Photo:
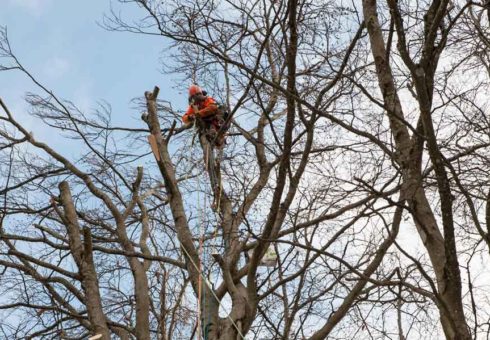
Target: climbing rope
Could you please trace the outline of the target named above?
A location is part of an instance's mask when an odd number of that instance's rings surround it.
[[[197,329],[198,339],[202,338],[201,337],[201,327],[202,329],[201,320],[201,314],[202,284],[202,273],[203,237],[203,229],[202,212],[200,204],[200,192],[201,188],[199,179],[198,175],[198,188],[197,192],[198,212],[199,236],[199,250],[198,254],[199,262],[199,267],[198,272],[199,270],[198,287],[198,299],[197,303],[198,307],[197,324]]]
[[[222,191],[222,185],[220,185],[219,190],[217,201],[217,206],[215,212],[216,224],[213,237],[212,240],[213,240],[212,245],[211,254],[218,254],[217,249],[217,242],[219,226],[222,222],[220,212],[221,195]],[[224,231],[222,237],[223,238],[224,236]]]
[[[198,263],[195,263],[184,246],[180,246],[198,273],[198,300],[197,304],[198,308],[197,317],[197,334],[199,340],[203,336],[207,340],[207,325],[204,325],[204,335],[202,329],[202,315],[201,308],[205,305],[206,291],[202,289],[203,283],[208,287],[212,294],[214,299],[218,302],[219,307],[222,307],[221,301],[215,293],[211,281],[205,275],[205,261],[206,254],[204,246],[205,232],[203,211],[206,207],[206,194],[203,199],[204,207],[201,206],[201,193],[202,187],[199,175],[197,181],[198,190],[197,197],[198,218],[199,230],[199,240]],[[216,219],[217,224],[220,223],[220,206],[222,191],[222,187],[221,183],[217,183],[218,179],[216,177],[212,178],[215,173],[215,169],[214,158],[210,156],[214,153],[211,145],[208,141],[204,156],[206,159],[205,166],[210,179],[213,195],[215,200],[217,198]],[[241,329],[228,313],[227,316],[241,339],[245,339]],[[212,246],[212,254],[216,253],[217,246],[216,242],[218,235],[218,224],[214,231]],[[195,119],[194,126],[196,130],[198,129]],[[216,196],[216,185],[218,185],[217,197]],[[211,278],[211,268],[209,271],[209,278]],[[194,137],[193,142],[194,145]]]

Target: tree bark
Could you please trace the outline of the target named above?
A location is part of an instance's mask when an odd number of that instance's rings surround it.
[[[452,219],[452,205],[449,185],[442,161],[442,157],[437,149],[430,112],[430,96],[423,97],[433,90],[425,87],[428,83],[423,84],[416,78],[418,97],[421,115],[415,134],[410,138],[401,105],[395,85],[379,21],[377,15],[376,0],[363,0],[364,17],[368,31],[379,82],[396,147],[399,157],[396,161],[400,164],[403,178],[402,190],[407,192],[407,199],[417,229],[429,255],[436,276],[438,295],[438,305],[443,329],[448,339],[472,339],[463,312],[461,292],[461,283],[454,239],[454,227]],[[428,201],[422,185],[422,176],[420,167],[424,141],[422,134],[428,140],[429,154],[436,170],[443,214],[444,237],[440,232],[436,219]],[[402,49],[402,56],[408,67],[412,69],[414,65]],[[418,68],[413,68],[417,73],[422,71]],[[401,40],[403,43],[403,35],[399,34]],[[419,91],[424,93],[421,98]]]
[[[92,327],[91,331],[93,335],[97,334],[101,334],[103,340],[110,340],[110,333],[103,310],[97,275],[93,259],[91,232],[88,228],[84,228],[83,233],[84,238],[82,243],[80,232],[80,227],[78,221],[77,215],[68,183],[64,181],[59,184],[60,194],[60,198],[64,211],[61,217],[67,229],[71,253],[79,270],[81,278],[82,285],[85,295],[87,311],[89,320]]]

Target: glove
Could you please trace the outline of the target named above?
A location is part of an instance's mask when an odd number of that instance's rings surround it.
[[[187,114],[182,117],[182,119],[183,123],[187,124],[193,122],[195,118],[194,115],[188,114]]]

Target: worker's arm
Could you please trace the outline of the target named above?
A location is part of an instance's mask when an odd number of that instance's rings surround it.
[[[198,116],[204,118],[213,115],[217,113],[218,108],[216,104],[213,104],[209,106],[202,109],[198,111]]]
[[[214,99],[208,97],[205,102],[204,104],[204,108],[198,111],[197,114],[199,116],[203,118],[216,114],[218,110],[218,107]]]

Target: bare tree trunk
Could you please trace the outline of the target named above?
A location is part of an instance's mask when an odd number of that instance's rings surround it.
[[[64,213],[59,214],[67,229],[71,252],[79,270],[81,278],[82,285],[85,295],[87,311],[93,334],[102,334],[102,339],[106,340],[110,340],[110,334],[105,315],[103,311],[97,276],[93,259],[91,234],[89,228],[84,228],[83,232],[84,238],[82,243],[80,232],[80,228],[75,208],[68,183],[64,181],[59,184],[60,194],[60,199],[64,209]]]
[[[404,116],[393,78],[380,25],[377,17],[376,0],[363,0],[364,16],[370,39],[372,52],[378,74],[379,85],[382,93],[399,157],[398,161],[402,168],[403,182],[403,190],[407,192],[407,200],[411,209],[417,228],[430,257],[437,278],[438,304],[443,329],[448,339],[472,339],[463,312],[461,289],[461,283],[454,239],[454,227],[452,219],[452,205],[449,185],[442,161],[442,156],[438,150],[430,114],[430,99],[427,94],[433,90],[427,88],[427,83],[421,84],[421,79],[415,78],[421,114],[419,123],[413,137],[409,137],[408,130],[404,122]],[[419,136],[424,135],[428,142],[430,158],[436,170],[443,214],[444,237],[441,233],[422,186],[422,177],[420,167],[424,140]],[[417,74],[424,74],[423,70],[411,63],[408,54],[401,50],[402,56],[410,68],[414,68]],[[403,42],[403,36],[399,33],[400,46]]]
[[[150,339],[149,310],[149,292],[148,279],[143,264],[139,262],[138,258],[132,258],[131,261],[132,262],[131,266],[133,273],[135,287],[136,311],[136,333],[137,339]]]

